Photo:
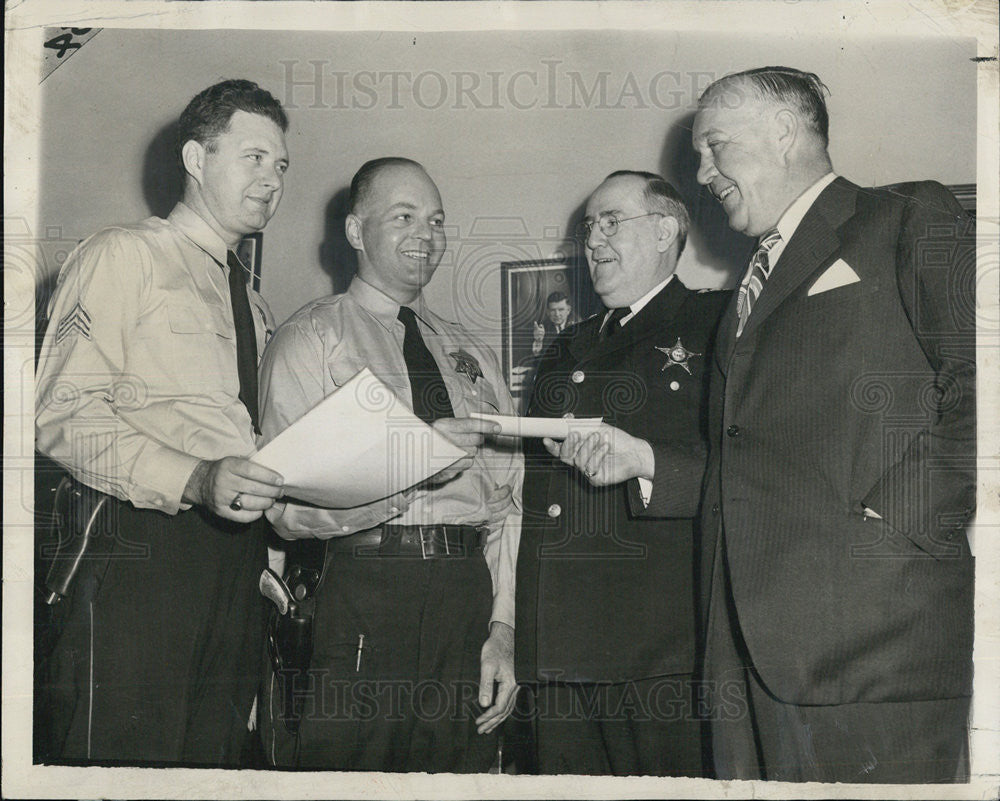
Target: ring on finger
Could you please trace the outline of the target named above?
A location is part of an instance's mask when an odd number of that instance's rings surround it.
[[[241,499],[242,497],[242,493],[238,492],[232,501],[229,506],[231,510],[236,511],[241,511],[243,508]]]

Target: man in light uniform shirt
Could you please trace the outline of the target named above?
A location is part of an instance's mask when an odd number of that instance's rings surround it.
[[[36,696],[45,733],[41,757],[56,761],[236,765],[259,681],[262,621],[255,580],[266,560],[261,514],[281,493],[281,476],[246,459],[255,451],[255,364],[273,322],[264,301],[246,285],[246,270],[233,253],[243,235],[263,229],[280,202],[287,163],[285,112],[272,96],[249,81],[230,80],[208,88],[193,99],[179,121],[178,152],[185,175],[184,197],[167,218],[108,228],[89,238],[71,255],[62,269],[38,366],[36,424],[37,447],[85,485],[113,497],[109,511],[113,550],[85,559],[69,595],[57,608],[57,637]]]
[[[514,414],[495,355],[465,329],[429,310],[422,294],[445,252],[444,214],[438,189],[420,165],[407,159],[387,158],[365,163],[352,182],[346,237],[358,253],[359,271],[346,293],[312,301],[278,329],[266,352],[261,373],[263,435],[269,440],[367,366],[418,414],[468,453],[467,457],[420,486],[362,507],[327,509],[290,502],[276,505],[269,517],[282,537],[329,539],[325,576],[316,595],[313,656],[305,708],[298,735],[298,767],[350,770],[477,772],[487,770],[496,755],[496,728],[513,707],[513,584],[520,516],[506,500],[519,497],[523,463],[513,443],[483,438],[498,426],[468,418],[470,412]]]

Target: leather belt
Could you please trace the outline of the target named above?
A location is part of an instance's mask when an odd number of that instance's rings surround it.
[[[465,558],[483,549],[489,530],[485,525],[478,526],[447,524],[409,526],[393,525],[379,526],[346,536],[331,538],[328,542],[328,551],[338,553],[350,553],[359,557],[406,557],[427,559],[450,558]]]

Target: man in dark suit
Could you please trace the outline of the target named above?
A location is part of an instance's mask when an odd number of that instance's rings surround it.
[[[543,321],[533,323],[533,331],[532,354],[537,357],[550,345],[554,338],[569,326],[579,322],[579,318],[575,315],[570,301],[566,293],[557,290],[550,293],[546,300],[546,315]]]
[[[729,293],[691,291],[674,274],[689,226],[688,214],[678,193],[657,174],[619,171],[609,176],[590,197],[583,227],[592,283],[608,310],[562,332],[541,359],[528,415],[546,417],[603,417],[606,424],[587,438],[572,432],[564,441],[527,440],[523,526],[517,567],[515,649],[519,680],[534,685],[538,769],[543,773],[702,775],[702,758],[690,679],[695,664],[694,525],[705,461],[704,380],[715,328]],[[657,454],[667,443],[684,456],[662,463]]]
[[[827,151],[828,122],[822,82],[813,74],[785,68],[764,68],[725,77],[703,93],[692,134],[700,160],[698,178],[722,204],[733,228],[759,240],[736,297],[722,319],[711,364],[710,454],[702,512],[707,687],[712,691],[711,722],[717,776],[801,781],[942,782],[967,777],[967,722],[972,671],[973,561],[965,530],[975,505],[975,249],[971,222],[947,190],[933,181],[866,190],[834,175]]]

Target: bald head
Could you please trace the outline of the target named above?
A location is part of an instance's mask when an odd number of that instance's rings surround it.
[[[353,177],[350,188],[349,203],[349,213],[359,214],[361,208],[370,197],[373,184],[381,173],[402,167],[416,168],[425,173],[427,172],[420,163],[404,157],[384,157],[366,162]]]

